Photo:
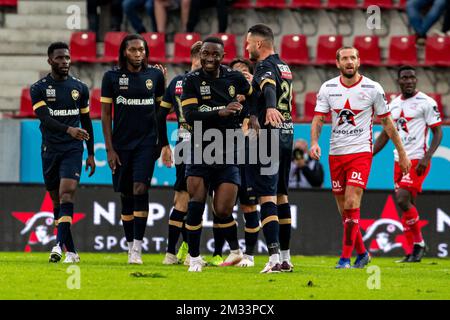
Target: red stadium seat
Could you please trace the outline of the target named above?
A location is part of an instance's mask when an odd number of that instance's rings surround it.
[[[357,1],[358,0],[328,0],[327,8],[338,8],[351,9],[355,9],[359,7]]]
[[[214,37],[218,37],[219,38],[224,42],[224,48],[225,56],[223,62],[225,64],[229,64],[235,57],[236,59],[237,53],[236,37],[234,34],[226,33],[218,33],[213,35]]]
[[[21,118],[36,118],[36,116],[33,110],[31,98],[30,93],[30,88],[26,87],[28,88],[23,88],[21,94],[20,105],[19,114],[14,117]]]
[[[295,122],[296,122],[299,117],[297,111],[296,94],[294,90],[292,93],[291,110],[292,121]]]
[[[378,66],[381,64],[381,50],[379,44],[379,40],[378,36],[354,36],[354,47],[359,50],[359,55],[361,59],[361,64],[365,65]]]
[[[389,50],[389,54],[388,65],[400,65],[404,64],[413,65],[417,65],[417,54],[415,41],[416,37],[413,35],[408,36],[392,36],[390,41]]]
[[[293,0],[291,4],[290,3],[290,8],[293,9],[305,8],[308,9],[317,9],[322,7],[321,0]]]
[[[394,5],[392,0],[364,0],[363,5],[364,8],[366,8],[372,5],[375,5],[381,8],[387,9],[391,9],[394,8]]]
[[[0,0],[0,7],[17,7],[18,0]]]
[[[298,34],[292,34],[290,35],[285,35],[282,37],[281,46],[280,56],[282,60],[289,64],[296,65],[309,64],[309,59],[308,50],[306,40],[307,42],[306,36]]]
[[[286,8],[286,1],[284,0],[256,0],[255,6],[253,7],[258,8],[274,8],[281,9]]]
[[[96,53],[97,50],[96,45],[96,36],[95,32],[73,32],[71,36],[70,42],[70,46],[71,58],[73,62],[87,62],[92,63],[97,61]]]
[[[240,9],[248,9],[253,8],[252,1],[253,0],[237,0],[237,1],[233,3],[233,8]]]
[[[164,33],[149,32],[147,33],[143,33],[142,35],[147,42],[149,49],[149,63],[166,63],[166,42]]]
[[[173,63],[180,64],[184,63],[189,64],[191,60],[190,55],[191,46],[196,42],[201,40],[201,37],[199,33],[176,33],[174,40],[175,45],[174,48],[174,56],[172,60]]]
[[[444,112],[444,107],[442,103],[442,95],[438,93],[425,93],[432,98],[437,102],[437,106],[441,116],[441,118],[445,118],[446,116]]]
[[[120,45],[122,41],[128,34],[127,32],[108,32],[105,34],[104,41],[104,56],[97,60],[100,62],[116,62],[118,61]]]
[[[307,121],[311,121],[314,116],[317,97],[317,92],[307,92],[305,95],[304,103],[304,107],[303,120]]]
[[[101,117],[101,104],[100,100],[101,96],[101,89],[99,88],[95,88],[91,90],[90,101],[90,117],[93,119],[100,119]]]
[[[398,6],[399,9],[405,9],[407,0],[400,0]]]
[[[171,112],[171,113],[167,115],[166,120],[171,121],[177,121],[177,117],[175,112]]]
[[[245,59],[249,59],[249,54],[247,50],[246,49],[247,45],[247,41],[245,36],[242,38],[244,39],[243,48],[243,55],[242,55]]]
[[[397,93],[387,92],[385,94],[387,102],[389,103],[399,95],[401,93]]]
[[[316,55],[316,64],[335,64],[336,58],[336,53],[338,49],[342,47],[343,43],[343,39],[342,35],[321,35],[318,39]]]
[[[425,49],[425,64],[433,66],[450,66],[450,36],[443,37],[441,36],[435,36],[433,37],[427,37]]]

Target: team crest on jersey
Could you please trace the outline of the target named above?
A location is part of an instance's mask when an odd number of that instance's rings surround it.
[[[229,93],[231,97],[234,97],[236,93],[235,87],[234,86],[230,86],[228,89]]]
[[[399,118],[396,122],[398,132],[399,131],[403,131],[407,133],[409,133],[408,127],[407,125],[410,120],[414,118],[410,117],[406,117],[404,114],[403,110],[402,110]]]
[[[183,89],[182,85],[183,81],[181,80],[176,82],[175,90],[175,94],[177,95],[181,95],[183,91]]]
[[[343,109],[333,109],[337,114],[338,112],[338,126],[342,125],[343,124],[350,124],[354,126],[356,126],[355,117],[356,115],[362,111],[363,110],[353,110],[350,105],[348,98]]]
[[[153,87],[153,81],[151,79],[147,79],[146,82],[146,86],[148,90],[151,90]]]
[[[284,79],[292,79],[292,74],[290,68],[286,65],[282,64],[278,64],[278,68],[279,68],[281,73],[281,77]]]
[[[71,91],[71,95],[73,99],[74,100],[78,100],[79,96],[80,95],[78,90],[73,90]]]

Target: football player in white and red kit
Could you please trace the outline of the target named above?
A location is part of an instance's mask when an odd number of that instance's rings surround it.
[[[412,166],[407,174],[402,174],[398,164],[399,158],[398,153],[394,150],[395,163],[394,172],[394,179],[397,202],[402,211],[402,219],[403,231],[407,242],[406,255],[400,262],[420,262],[425,252],[425,245],[419,223],[419,215],[415,205],[417,196],[422,190],[422,185],[430,169],[430,160],[442,141],[441,117],[435,100],[423,93],[416,90],[417,80],[415,69],[409,66],[402,66],[398,72],[398,83],[402,93],[390,103],[390,110],[408,157],[412,160]],[[374,155],[380,151],[390,139],[384,130],[378,137],[374,145]],[[428,143],[429,127],[433,134],[430,147]]]
[[[399,153],[399,165],[402,172],[408,172],[411,164],[401,143],[399,135],[390,116],[383,89],[379,84],[361,75],[358,71],[360,64],[359,54],[356,48],[350,47],[343,47],[338,50],[336,56],[336,65],[340,72],[340,76],[325,82],[318,93],[314,116],[311,129],[311,146],[310,153],[312,158],[319,160],[321,152],[318,142],[322,126],[328,113],[332,112],[332,130],[330,144],[329,161],[332,183],[332,188],[343,222],[344,229],[342,254],[336,268],[351,268],[350,260],[354,247],[358,255],[352,268],[362,268],[370,262],[370,256],[364,245],[359,225],[361,199],[368,180],[372,159],[372,129],[374,112],[379,117],[385,130],[394,143]]]

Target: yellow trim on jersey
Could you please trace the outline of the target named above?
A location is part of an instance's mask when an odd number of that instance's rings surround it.
[[[43,101],[40,101],[33,105],[33,111],[34,111],[39,108],[46,105],[46,102],[42,100]]]
[[[161,101],[161,102],[160,106],[166,108],[171,108],[172,106],[172,104],[165,101]]]
[[[276,215],[272,215],[268,217],[263,220],[261,224],[263,226],[268,223],[273,221],[277,221],[278,223],[278,217]]]
[[[101,97],[100,100],[101,103],[112,103],[113,101],[113,99],[108,97]]]
[[[121,220],[124,221],[132,221],[134,220],[134,216],[132,215],[121,215]]]
[[[279,224],[282,225],[287,224],[291,224],[291,219],[289,218],[285,218],[287,219],[279,219]]]
[[[148,211],[134,211],[133,213],[134,217],[139,217],[144,218],[148,217]]]
[[[260,85],[261,90],[262,90],[265,84],[267,83],[274,84],[272,85],[276,86],[276,82],[274,80],[270,79],[265,79]]]
[[[191,98],[189,99],[183,100],[182,103],[182,107],[183,107],[190,104],[198,104],[198,99],[196,98]]]
[[[161,97],[157,97],[156,100],[157,102],[161,102],[163,98],[163,96],[159,96]]]
[[[184,223],[180,221],[170,220],[169,220],[168,224],[179,228],[182,228],[183,224]]]
[[[249,90],[246,95],[249,96],[253,93],[253,88],[250,84],[250,86]]]
[[[202,227],[202,224],[200,224],[196,226],[191,226],[187,224],[185,226],[187,230],[193,231],[198,230]]]
[[[80,113],[83,114],[89,113],[90,110],[89,105],[88,107],[82,108],[80,109]]]

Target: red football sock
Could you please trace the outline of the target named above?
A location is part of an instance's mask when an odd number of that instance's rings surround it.
[[[403,233],[405,237],[406,241],[406,246],[405,251],[406,255],[411,255],[413,250],[413,234],[411,230],[407,224],[402,221],[403,227],[404,228]]]
[[[409,228],[410,229],[413,236],[413,242],[415,243],[419,243],[423,241],[423,238],[419,224],[419,215],[417,210],[415,206],[411,206],[409,210],[405,211],[403,214],[403,220],[404,218],[406,224]]]
[[[363,240],[363,238],[358,224],[358,231],[355,242],[355,248],[358,255],[364,254],[366,251],[366,249]]]
[[[345,219],[344,222],[344,228],[343,245],[342,258],[349,259],[351,258],[352,252],[355,246],[358,230],[359,232],[359,224],[360,208],[354,209],[348,209],[344,210],[344,214],[343,215]]]

